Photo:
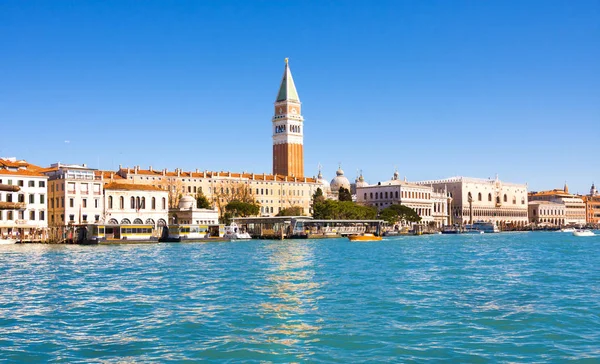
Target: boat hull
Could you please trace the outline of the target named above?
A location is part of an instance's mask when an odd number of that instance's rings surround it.
[[[8,245],[17,244],[17,240],[15,239],[10,239],[6,238],[8,239],[0,239],[0,245]]]
[[[572,234],[577,237],[588,237],[595,236],[595,233],[591,231],[587,230],[585,231],[574,231]]]
[[[351,235],[347,238],[351,241],[362,242],[377,241],[381,241],[382,239],[382,237],[378,236],[373,236],[355,235]]]

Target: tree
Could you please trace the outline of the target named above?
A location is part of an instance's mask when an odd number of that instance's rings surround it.
[[[324,201],[313,203],[313,217],[316,219],[338,219],[361,220],[371,220],[376,218],[377,210],[373,207],[358,205],[350,201],[346,201],[324,200]]]
[[[250,203],[244,202],[237,200],[235,200],[228,203],[225,207],[225,211],[232,214],[235,216],[243,217],[254,216],[258,215],[260,211],[260,206],[255,203]]]
[[[347,189],[343,187],[340,187],[338,194],[338,200],[341,201],[352,201],[352,197],[350,191]]]
[[[212,201],[218,210],[221,217],[223,218],[226,210],[226,206],[231,202],[236,201],[252,204],[257,204],[251,188],[246,184],[242,182],[231,184],[226,184],[221,181],[212,189]]]
[[[197,208],[202,209],[211,209],[212,207],[208,199],[201,191],[198,191],[198,192],[195,197],[196,199],[197,204]]]
[[[315,192],[312,197],[313,203],[317,202],[321,202],[325,200],[322,189],[319,186]]]
[[[286,208],[280,211],[276,216],[303,216],[303,208],[299,206],[291,206],[293,207]]]
[[[179,201],[182,196],[182,192],[184,192],[184,186],[182,182],[179,178],[173,177],[165,177],[160,183],[161,188],[168,191],[168,205],[170,209],[179,207],[178,206]]]
[[[382,210],[379,215],[381,218],[391,224],[395,224],[399,221],[412,222],[420,222],[421,218],[414,209],[407,206],[398,204],[394,204]]]

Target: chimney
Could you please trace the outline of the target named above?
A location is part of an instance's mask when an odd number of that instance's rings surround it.
[[[149,167],[149,171],[153,172],[151,171],[153,171],[153,167],[150,165]]]
[[[85,163],[81,165],[84,167],[88,167],[87,166]]]
[[[122,168],[122,166],[120,163],[119,165],[119,170],[123,169]]]
[[[139,169],[139,166],[134,166],[134,174],[137,174]]]
[[[199,173],[199,169],[197,169],[196,168],[195,173]]]
[[[114,174],[112,171],[110,174],[110,181],[112,182],[114,178]]]
[[[165,176],[166,176],[166,170],[167,172],[166,167],[164,170],[163,168],[162,175]]]
[[[181,171],[178,167],[176,170],[178,178],[181,174]]]

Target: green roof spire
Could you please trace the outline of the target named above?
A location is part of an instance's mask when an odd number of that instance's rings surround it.
[[[288,58],[285,58],[285,68],[280,87],[276,101],[277,102],[290,100],[299,102],[299,98],[296,89],[291,72],[289,68],[288,62]]]

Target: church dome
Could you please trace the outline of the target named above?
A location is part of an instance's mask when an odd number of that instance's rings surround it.
[[[330,187],[332,192],[337,193],[341,187],[343,187],[350,191],[350,183],[348,179],[344,176],[344,173],[340,166],[340,168],[336,171],[336,177],[334,177],[330,183]]]
[[[187,195],[182,197],[179,201],[178,206],[179,209],[184,209],[188,210],[196,207],[196,200],[191,196]]]
[[[330,187],[329,182],[325,179],[323,177],[321,171],[319,171],[319,173],[317,177],[317,181],[320,185],[321,190],[326,194],[327,193],[330,191]]]
[[[366,187],[370,185],[364,180],[364,178],[361,173],[359,177],[356,179],[355,184],[357,188],[362,187]]]

